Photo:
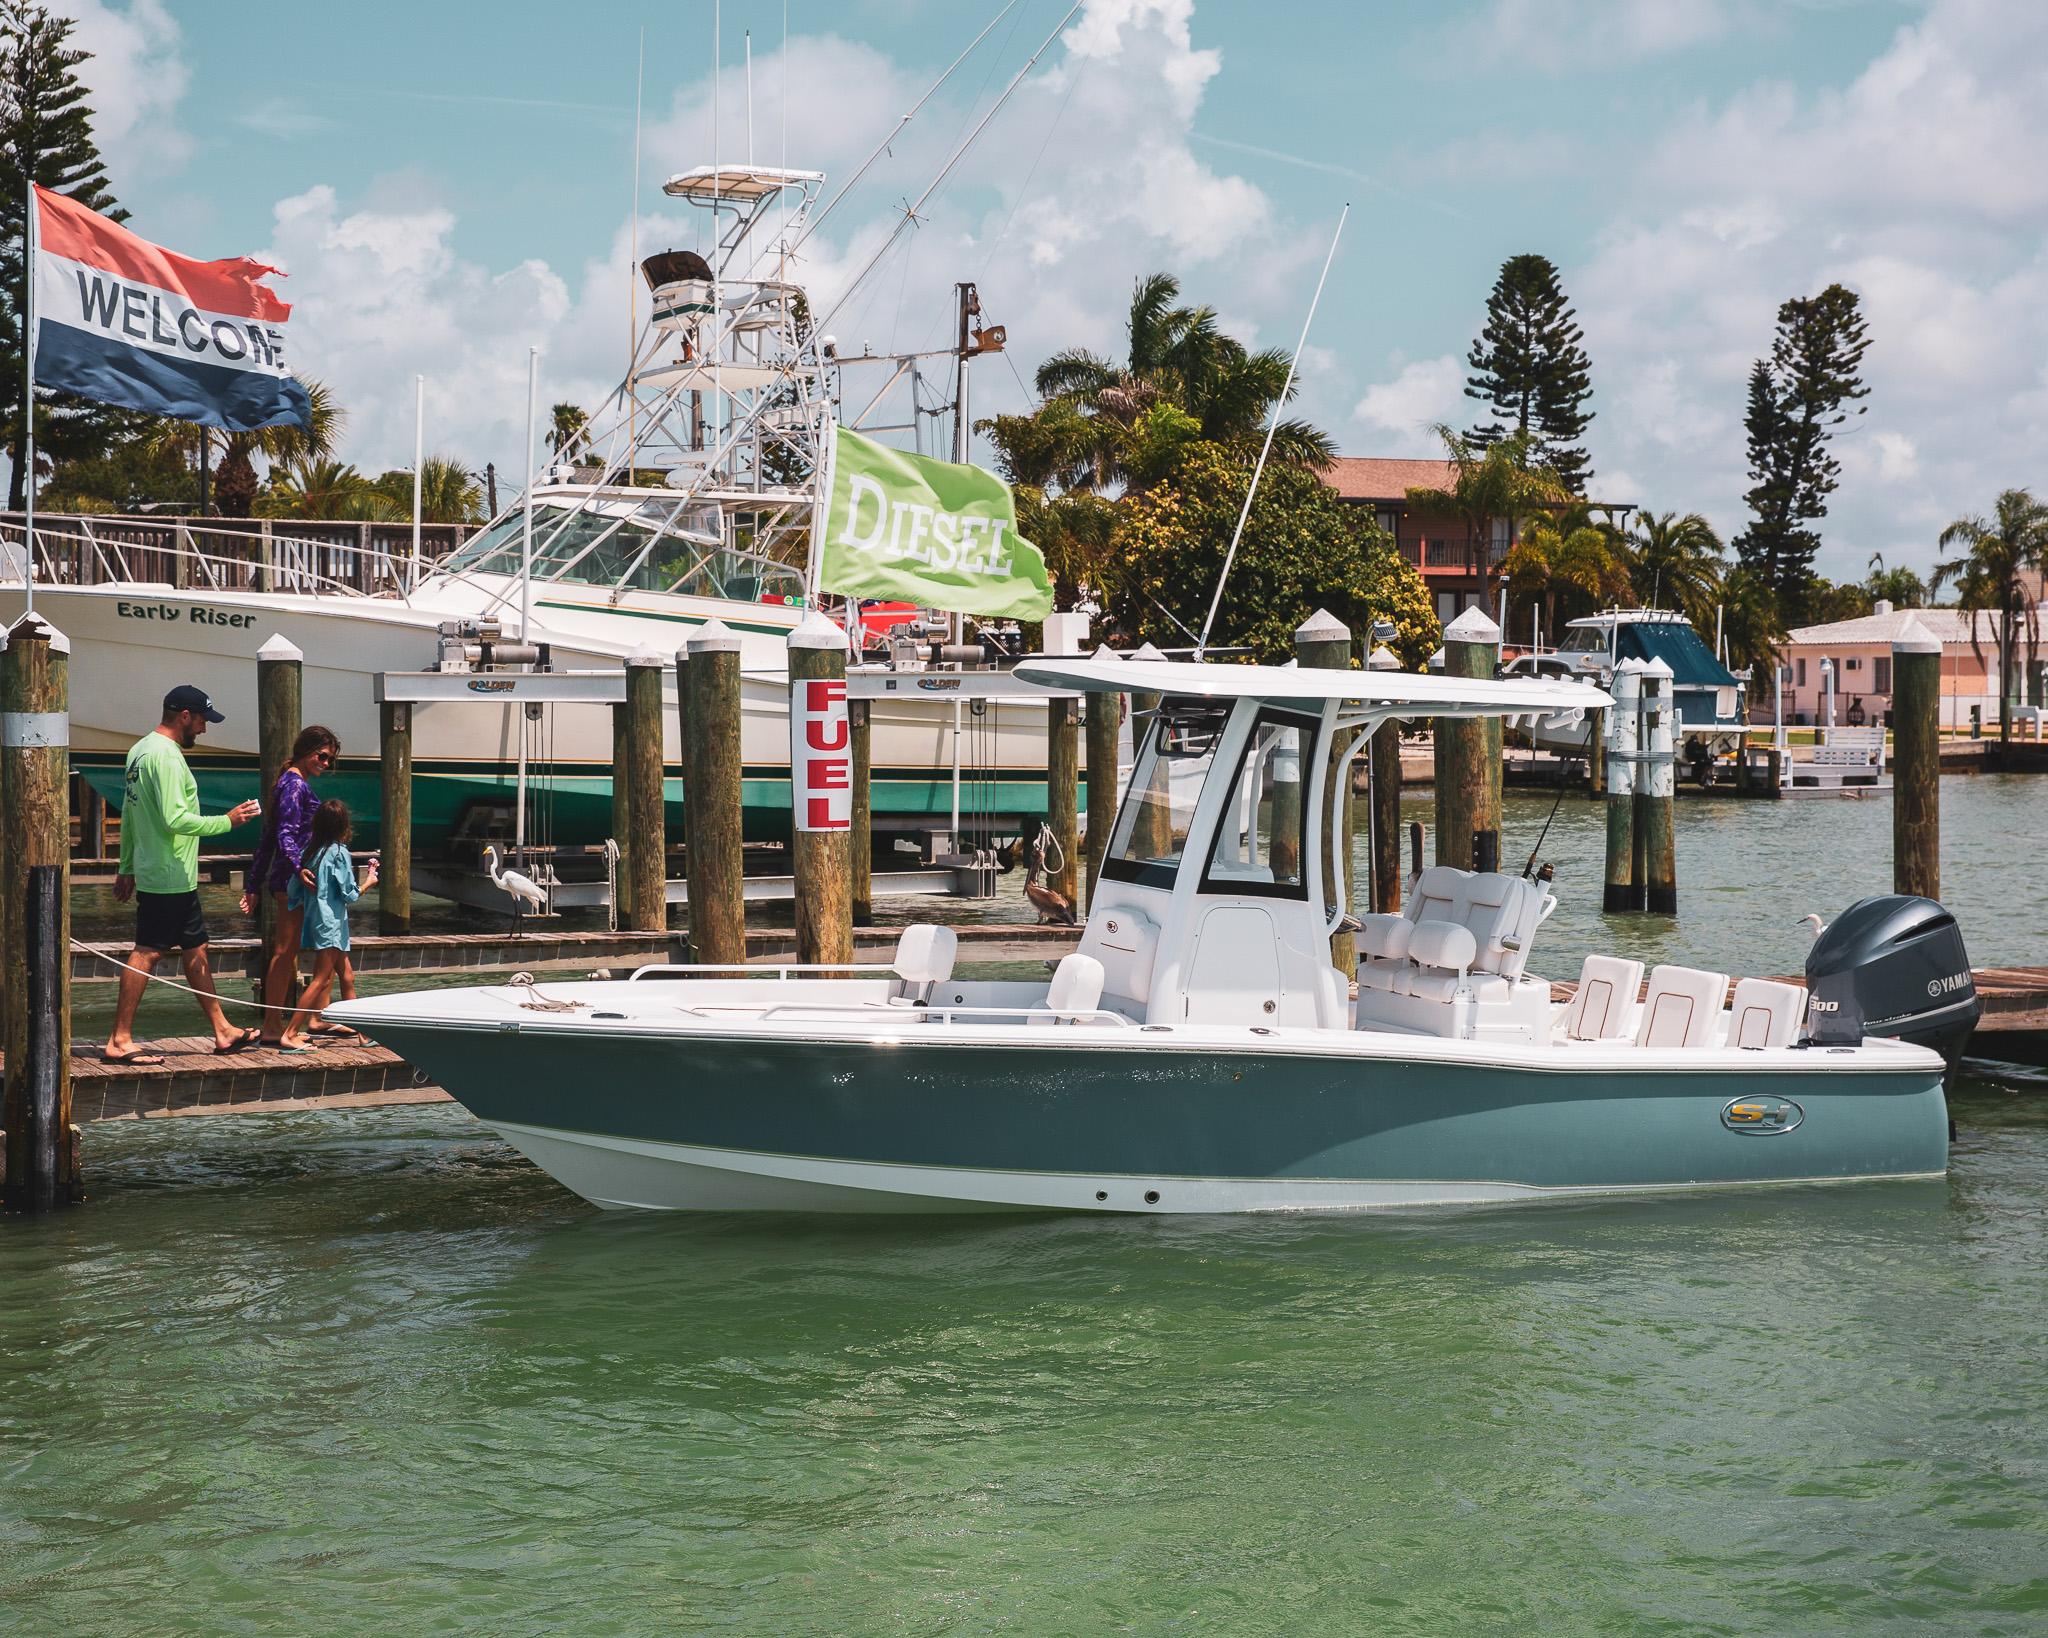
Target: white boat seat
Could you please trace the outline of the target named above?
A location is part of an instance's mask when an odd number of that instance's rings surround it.
[[[1511,982],[1499,975],[1476,972],[1461,973],[1441,970],[1415,968],[1406,973],[1404,993],[1420,1000],[1449,1003],[1462,991],[1480,1003],[1500,1003],[1510,998]]]
[[[1357,974],[1357,980],[1361,987],[1392,993],[1405,993],[1402,984],[1402,977],[1409,970],[1405,962],[1385,959],[1368,959],[1360,963]]]
[[[1472,873],[1448,866],[1430,866],[1418,873],[1411,883],[1401,912],[1375,913],[1360,917],[1360,927],[1355,936],[1358,949],[1367,956],[1398,962],[1408,956],[1408,942],[1416,925],[1425,919],[1462,920],[1455,910],[1459,895]]]
[[[1789,1047],[1795,1039],[1807,996],[1803,987],[1759,978],[1743,978],[1736,984],[1730,1010],[1729,1046],[1752,1050],[1773,1050]]]
[[[1476,970],[1518,979],[1526,965],[1528,950],[1536,931],[1556,902],[1537,884],[1525,878],[1494,872],[1474,874],[1466,884],[1457,905],[1458,918],[1473,934],[1478,948],[1473,964]]]
[[[1425,920],[1417,924],[1409,940],[1409,956],[1418,968],[1432,968],[1462,976],[1472,969],[1478,953],[1478,943],[1472,931],[1462,923],[1444,920]]]
[[[951,978],[957,958],[957,935],[952,928],[938,924],[912,924],[904,929],[899,938],[891,965],[897,978],[891,998],[919,1005],[927,1002],[934,986]]]
[[[1584,959],[1578,986],[1564,1017],[1564,1033],[1567,1040],[1595,1041],[1620,1039],[1625,1034],[1627,1021],[1641,985],[1643,970],[1642,962],[1592,954]]]
[[[1728,975],[1661,964],[1652,970],[1637,1039],[1638,1046],[1657,1048],[1697,1048],[1707,1045],[1713,1025],[1722,1013],[1728,985]]]
[[[1105,972],[1102,963],[1087,955],[1076,952],[1063,958],[1054,970],[1043,1009],[1034,1009],[1029,1019],[1032,1026],[1047,1027],[1057,1024],[1077,1024],[1084,1021],[1079,1015],[1093,1013],[1100,1008],[1105,982]]]

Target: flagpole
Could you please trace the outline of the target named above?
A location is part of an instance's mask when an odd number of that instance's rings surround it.
[[[36,206],[32,173],[27,182],[24,224],[24,298],[23,321],[24,359],[24,428],[22,446],[24,453],[24,568],[25,614],[34,613],[34,542],[35,476],[33,395],[35,340],[34,305],[34,267]]]
[[[413,485],[410,578],[408,590],[418,589],[422,558],[421,533],[422,508],[424,381],[423,374],[416,374],[416,428]]]

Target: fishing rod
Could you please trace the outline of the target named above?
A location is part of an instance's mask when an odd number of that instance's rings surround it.
[[[1220,606],[1220,602],[1276,432],[1281,412],[1291,393],[1297,368],[1349,211],[1348,201],[1343,208],[1320,274],[1281,392],[1274,403],[1265,437],[1197,645],[1194,658],[1198,663],[1204,658],[1209,634]]]

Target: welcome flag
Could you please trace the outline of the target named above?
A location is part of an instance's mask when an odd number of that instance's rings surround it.
[[[160,248],[68,198],[38,186],[34,249],[35,381],[101,402],[233,431],[310,421],[310,401],[286,363],[285,334],[290,308],[260,281],[279,271],[246,257],[204,263]]]
[[[998,477],[982,469],[908,454],[835,426],[827,503],[821,525],[819,589],[849,595],[902,599],[939,610],[1036,621],[1052,612],[1052,593],[1042,553],[1018,534],[1012,495]]]

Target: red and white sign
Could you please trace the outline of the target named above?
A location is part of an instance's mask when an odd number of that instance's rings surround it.
[[[850,830],[852,809],[852,749],[844,679],[800,679],[793,682],[790,706],[793,825],[801,831]]]

